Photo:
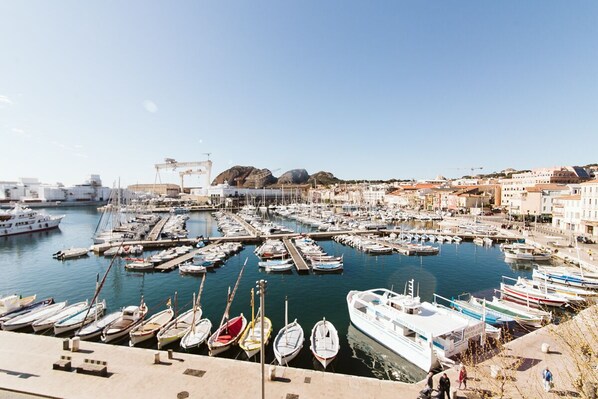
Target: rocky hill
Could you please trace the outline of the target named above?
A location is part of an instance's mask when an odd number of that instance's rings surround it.
[[[278,185],[287,184],[295,184],[293,185],[306,184],[311,176],[308,173],[305,169],[295,169],[288,171],[281,175],[278,179]]]
[[[227,183],[231,186],[236,186],[248,188],[261,188],[270,185],[275,184],[277,180],[268,169],[261,169],[261,170],[251,166],[241,166],[237,165],[232,167],[221,173],[213,180],[212,185]]]
[[[213,180],[212,185],[227,183],[231,186],[235,186],[247,188],[260,188],[273,185],[294,185],[311,184],[328,185],[342,182],[330,172],[321,171],[311,175],[304,169],[294,169],[286,172],[278,178],[274,177],[269,169],[258,169],[252,166],[241,166],[237,165],[230,168],[221,173]]]
[[[312,174],[309,178],[308,183],[312,184],[321,185],[330,185],[342,182],[343,181],[339,179],[329,172],[322,171]]]

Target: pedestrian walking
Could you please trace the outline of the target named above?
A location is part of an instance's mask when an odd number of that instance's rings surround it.
[[[461,385],[463,384],[465,389],[467,389],[467,373],[466,369],[464,365],[461,365],[460,368],[457,381],[459,383],[458,388],[459,389],[461,389]]]
[[[551,391],[550,390],[553,386],[553,377],[552,373],[547,366],[543,371],[542,374],[544,389],[547,392]]]
[[[444,399],[446,398],[451,399],[450,396],[450,380],[445,372],[443,374],[439,381],[439,389],[440,393],[439,398]]]

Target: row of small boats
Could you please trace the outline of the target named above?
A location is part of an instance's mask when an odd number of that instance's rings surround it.
[[[338,272],[343,270],[344,264],[343,256],[336,256],[327,254],[312,238],[305,237],[294,238],[294,242],[296,247],[304,258],[304,259],[308,261],[313,271],[322,272]]]

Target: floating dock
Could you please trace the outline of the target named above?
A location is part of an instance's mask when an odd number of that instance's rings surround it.
[[[155,241],[159,238],[163,228],[170,218],[170,216],[164,216],[166,217],[162,217],[160,221],[154,226],[146,238],[148,242],[149,241]]]
[[[296,268],[299,273],[306,273],[310,270],[305,260],[302,256],[298,251],[294,244],[291,242],[289,238],[283,238],[283,242],[287,249],[287,250],[292,258]]]
[[[212,244],[192,251],[179,257],[163,263],[155,267],[154,270],[162,272],[169,271],[173,270],[181,264],[193,258],[197,253],[202,253],[219,244],[221,241],[217,241]]]
[[[254,236],[258,236],[260,235],[258,230],[251,225],[236,214],[235,214],[231,212],[225,212],[226,214],[227,215],[231,217],[244,227],[247,232],[251,235]]]

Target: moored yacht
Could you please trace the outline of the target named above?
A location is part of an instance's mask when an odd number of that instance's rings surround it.
[[[64,216],[51,216],[44,213],[32,210],[21,206],[21,204],[17,203],[14,208],[8,211],[4,211],[0,210],[0,236],[4,236],[27,233],[57,228]]]
[[[347,296],[347,303],[351,321],[357,328],[377,341],[422,369],[428,371],[438,366],[441,361],[465,351],[468,347],[470,339],[479,337],[483,330],[483,322],[467,321],[457,314],[443,311],[432,304],[427,302],[421,302],[419,296],[414,296],[413,289],[413,280],[410,280],[408,293],[400,294],[382,288],[363,291],[350,291]]]

